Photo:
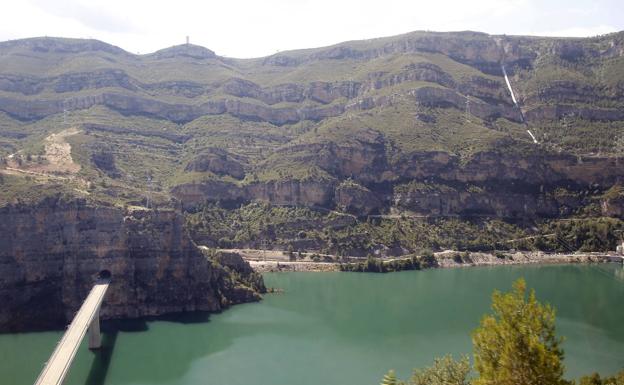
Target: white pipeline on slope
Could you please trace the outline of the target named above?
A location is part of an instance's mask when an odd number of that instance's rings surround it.
[[[538,141],[537,140],[531,131],[527,129],[528,134],[530,135],[532,139],[535,144],[538,144]]]
[[[515,106],[520,112],[523,123],[527,124],[526,123],[526,122],[515,97],[512,87],[505,69],[504,65],[501,65],[502,70],[505,80],[507,86],[510,92],[511,96],[512,99]],[[535,144],[539,144],[537,140],[531,131],[527,129],[527,131],[531,138]]]
[[[502,71],[503,72],[506,83],[511,95],[511,97],[515,106],[518,107],[518,105],[512,88],[505,69],[504,65],[501,65]]]

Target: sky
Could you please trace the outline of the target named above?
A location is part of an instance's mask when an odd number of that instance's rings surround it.
[[[144,54],[185,42],[186,36],[190,36],[190,42],[210,49],[222,56],[245,58],[265,56],[284,50],[319,47],[346,41],[388,36],[417,30],[446,31],[474,30],[493,34],[559,36],[591,36],[624,30],[624,3],[620,0],[390,0],[207,0],[200,1],[184,0],[167,1],[149,0],[0,0],[0,41],[39,36],[95,38],[120,47],[130,52]]]

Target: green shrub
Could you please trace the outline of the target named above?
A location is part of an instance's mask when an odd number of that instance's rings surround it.
[[[232,241],[228,238],[223,237],[218,240],[218,244],[219,248],[226,249],[232,248]]]

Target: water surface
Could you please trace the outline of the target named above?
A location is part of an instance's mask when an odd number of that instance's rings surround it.
[[[596,266],[507,266],[460,269],[444,269],[386,274],[340,273],[273,273],[264,275],[267,285],[284,289],[284,293],[267,295],[261,303],[240,305],[216,315],[179,316],[168,320],[123,322],[109,325],[104,337],[105,348],[97,353],[89,352],[84,341],[76,358],[66,385],[143,385],[154,384],[171,385],[204,384],[235,385],[241,384],[284,385],[300,384],[375,385],[389,368],[395,368],[401,377],[407,377],[413,368],[429,365],[434,357],[452,353],[457,355],[471,352],[470,333],[488,310],[493,289],[509,290],[512,281],[519,277],[525,277],[529,286],[536,289],[538,298],[556,306],[558,333],[566,337],[565,345],[567,376],[571,378],[595,371],[608,375],[624,368],[624,271],[621,265],[611,264]],[[32,384],[60,336],[61,332],[0,335],[0,383],[4,385]]]

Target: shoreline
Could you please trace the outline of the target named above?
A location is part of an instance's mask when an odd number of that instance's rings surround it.
[[[519,252],[494,254],[477,252],[466,255],[465,252],[445,251],[433,254],[436,262],[434,266],[422,268],[424,270],[430,268],[459,268],[481,266],[516,265],[541,264],[582,264],[605,263],[623,263],[624,257],[619,255],[604,253],[554,254],[539,252]],[[249,263],[253,270],[259,273],[272,272],[319,272],[340,271],[341,262],[287,261],[289,260],[261,259],[242,256]],[[383,263],[404,260],[408,257],[396,257],[396,258],[380,259]],[[367,262],[363,257],[359,262]]]

